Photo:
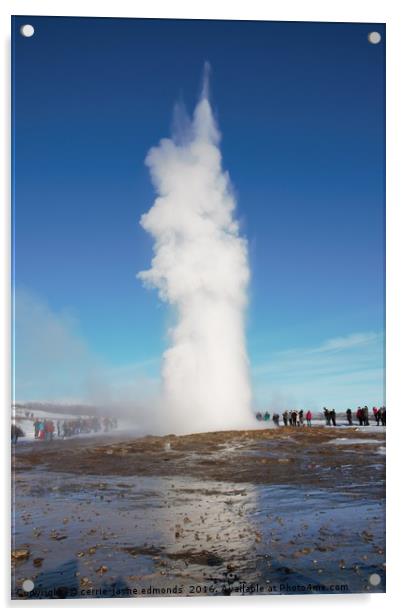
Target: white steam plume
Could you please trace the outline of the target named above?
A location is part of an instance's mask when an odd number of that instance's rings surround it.
[[[170,347],[164,354],[162,365],[163,421],[165,429],[183,433],[250,427],[252,422],[250,389],[244,327],[249,271],[246,239],[240,237],[238,224],[234,217],[235,203],[228,174],[221,168],[220,137],[208,97],[208,65],[206,65],[201,96],[192,118],[181,133],[170,139],[164,139],[148,153],[146,160],[158,196],[149,212],[142,216],[140,223],[154,238],[154,255],[151,269],[137,274],[147,286],[158,288],[160,298],[176,309],[176,325],[169,331]]]

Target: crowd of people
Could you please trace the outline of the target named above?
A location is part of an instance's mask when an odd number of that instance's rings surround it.
[[[305,426],[312,427],[312,423],[313,415],[311,409],[306,412],[302,409],[300,410],[285,410],[282,414],[282,418],[283,426]],[[355,413],[356,422],[361,426],[366,426],[370,425],[370,415],[368,406],[359,407]],[[386,426],[386,406],[372,408],[372,416],[377,426]],[[329,409],[323,406],[323,415],[326,425],[331,426],[337,426],[337,413],[335,409]],[[259,421],[268,421],[271,417],[270,412],[256,412],[256,419]],[[353,418],[353,414],[351,409],[347,409],[346,414],[348,425],[354,425]],[[272,415],[272,420],[276,426],[280,426],[280,416],[277,412]]]
[[[92,432],[96,433],[101,431],[106,432],[119,426],[116,418],[110,418],[106,417],[102,418],[96,417],[80,418],[66,420],[62,419],[54,421],[51,419],[34,419],[34,438],[38,440],[51,440],[56,436],[59,438],[64,438],[74,436],[81,434],[88,434]]]
[[[372,411],[373,417],[375,421],[377,426],[381,425],[386,426],[386,406],[378,407],[373,407]],[[356,418],[361,426],[369,426],[369,410],[367,406],[363,407],[358,407],[356,414]],[[351,412],[349,408],[347,412],[350,411],[350,415],[351,417]],[[353,422],[349,421],[350,425]]]
[[[79,417],[72,419],[59,419],[55,420],[48,418],[36,418],[32,413],[25,417],[33,422],[34,434],[35,440],[44,441],[50,441],[57,437],[61,439],[82,434],[98,433],[102,431],[107,432],[118,427],[118,421],[116,418],[104,417]],[[13,422],[11,428],[11,440],[15,445],[20,437],[25,436],[23,430]]]
[[[290,410],[292,411],[285,410],[282,414],[283,426],[303,426],[306,421],[307,426],[311,427],[312,416],[312,412],[308,410],[305,415],[303,409],[301,410]],[[262,421],[268,421],[271,417],[269,412],[262,413],[258,412],[256,415],[257,420]],[[277,412],[272,415],[272,420],[276,426],[280,426],[280,416]]]

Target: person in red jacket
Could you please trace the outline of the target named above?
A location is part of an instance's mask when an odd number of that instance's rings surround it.
[[[306,416],[307,426],[310,427],[312,426],[311,422],[312,418],[312,414],[310,410],[308,410],[306,414]]]
[[[52,421],[50,420],[46,420],[48,421],[45,421],[44,429],[45,433],[45,440],[48,441],[52,440],[53,436],[54,429],[54,425]]]

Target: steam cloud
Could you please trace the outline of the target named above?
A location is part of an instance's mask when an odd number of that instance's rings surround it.
[[[167,429],[180,433],[246,428],[251,424],[251,398],[244,328],[244,323],[249,275],[247,243],[239,234],[239,227],[234,215],[236,203],[231,188],[228,173],[221,168],[220,136],[209,101],[209,68],[206,64],[201,96],[191,120],[181,123],[181,127],[171,139],[162,139],[158,145],[149,151],[146,160],[158,196],[150,210],[141,217],[140,224],[154,239],[154,255],[151,268],[137,274],[146,286],[158,289],[160,298],[175,308],[176,320],[174,327],[169,330],[170,346],[163,355],[162,378],[163,421]]]

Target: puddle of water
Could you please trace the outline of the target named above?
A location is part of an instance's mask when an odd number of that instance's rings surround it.
[[[135,596],[152,588],[171,590],[171,594],[192,594],[191,589],[201,587],[199,594],[247,594],[259,587],[259,592],[343,592],[326,589],[332,585],[347,585],[347,592],[366,592],[369,588],[368,577],[375,572],[382,580],[371,592],[383,592],[385,587],[384,558],[384,505],[383,500],[369,497],[363,485],[351,484],[347,490],[309,489],[286,485],[272,486],[196,480],[184,477],[86,477],[46,472],[32,472],[17,478],[14,529],[14,548],[30,550],[27,558],[16,561],[12,580],[14,598],[20,594],[23,580],[32,579],[36,585],[31,597],[64,595],[68,597]]]
[[[337,438],[328,441],[327,444],[340,445],[356,445],[375,444],[379,444],[383,442],[383,441],[376,439],[364,439],[342,438]]]

